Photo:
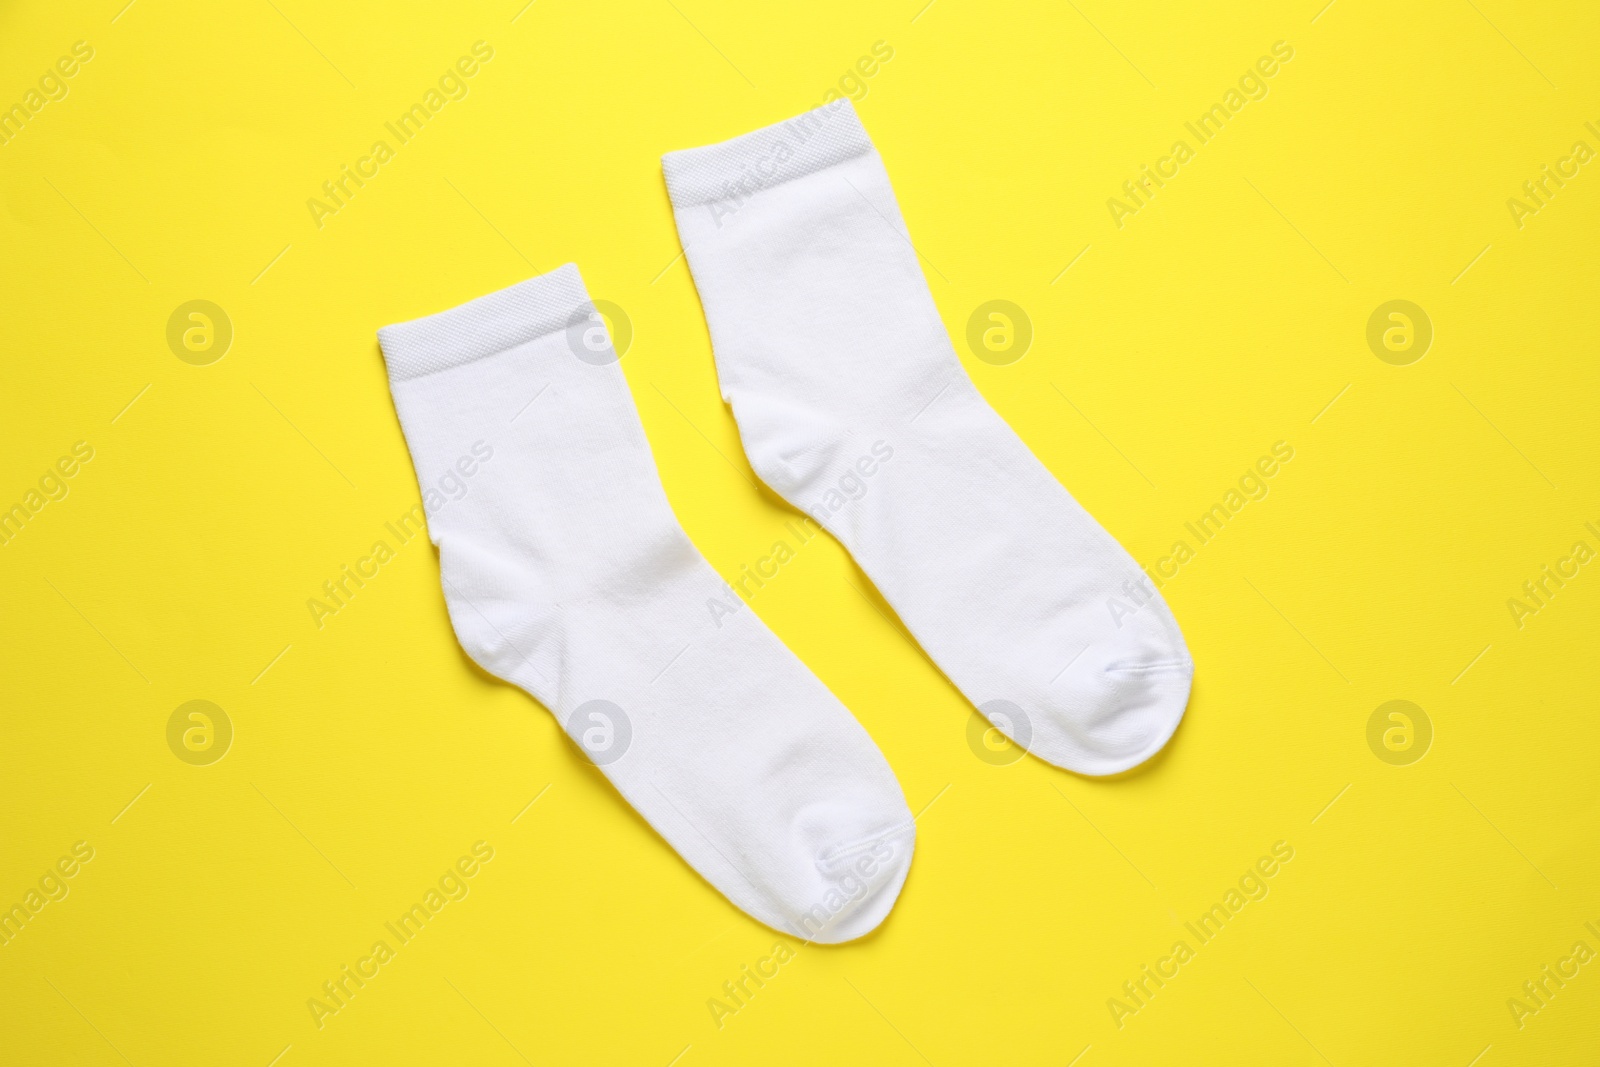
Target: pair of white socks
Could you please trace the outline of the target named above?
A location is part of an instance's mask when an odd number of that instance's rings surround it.
[[[905,879],[914,846],[913,819],[887,762],[854,717],[752,612],[708,613],[706,604],[732,594],[683,533],[666,499],[622,371],[574,265],[456,308],[378,331],[397,408],[421,483],[472,467],[467,496],[428,516],[452,623],[465,650],[486,670],[527,690],[552,710],[628,801],[703,876],[748,914],[785,933],[832,944],[865,935],[886,917]],[[1188,699],[1192,664],[1172,614],[1129,555],[1081,508],[980,396],[955,355],[924,281],[880,158],[846,100],[728,142],[666,155],[663,164],[678,227],[710,327],[719,379],[753,469],[773,490],[823,524],[852,554],[930,657],[997,728],[1044,760],[1090,776],[1123,772],[1153,755],[1174,732]],[[1136,588],[1141,607],[1114,622],[1106,604]]]

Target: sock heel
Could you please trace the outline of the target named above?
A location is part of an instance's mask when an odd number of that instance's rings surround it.
[[[439,542],[440,574],[452,627],[463,650],[480,668],[497,677],[523,684],[541,700],[549,704],[560,658],[558,616],[553,597],[536,573],[505,565],[463,538],[444,538]]]
[[[806,499],[834,465],[844,433],[834,420],[817,410],[769,396],[736,392],[732,405],[742,444],[753,470],[773,489],[792,503],[799,499]]]

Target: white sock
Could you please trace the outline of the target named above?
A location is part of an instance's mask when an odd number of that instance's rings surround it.
[[[379,330],[395,403],[422,488],[452,625],[464,649],[483,669],[526,690],[548,707],[630,803],[694,869],[744,911],[775,929],[815,941],[838,942],[862,936],[885,918],[905,879],[915,842],[912,819],[891,769],[857,720],[751,611],[712,618],[707,602],[734,598],[688,539],[672,514],[622,372],[575,267],[570,265],[445,312]]]
[[[1159,750],[1176,728],[1187,702],[1193,665],[1174,618],[1135,561],[1065,490],[982,398],[960,364],[935,308],[880,158],[846,100],[724,143],[665,155],[663,165],[682,241],[708,320],[721,386],[754,469],[775,491],[824,525],[844,544],[935,662],[996,727],[1049,762],[1086,774],[1113,774],[1138,764]],[[1131,617],[1112,617],[1111,598],[1139,606]]]

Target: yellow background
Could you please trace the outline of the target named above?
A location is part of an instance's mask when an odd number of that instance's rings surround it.
[[[1600,964],[1592,963],[1519,1029],[1506,1002],[1600,923],[1595,638],[1600,570],[1593,562],[1518,629],[1506,601],[1600,523],[1595,292],[1600,163],[1591,163],[1519,230],[1505,202],[1600,123],[1595,5],[1484,0],[1240,4],[736,2],[366,4],[72,0],[0,8],[0,105],[17,101],[77,39],[95,55],[1,152],[0,507],[15,503],[80,439],[96,454],[1,553],[0,905],[15,902],[78,840],[96,855],[0,954],[0,1061],[8,1064],[867,1063],[1552,1065],[1579,1062],[1600,1043]],[[1151,564],[1277,440],[1296,457],[1164,590],[1199,664],[1186,722],[1160,758],[1118,781],[1090,781],[1030,759],[994,767],[967,746],[971,708],[912,644],[838,545],[818,539],[758,595],[753,608],[866,724],[919,814],[919,850],[899,907],[877,934],[849,947],[806,947],[719,1029],[706,1003],[778,940],[707,887],[632,813],[529,697],[474,670],[452,640],[431,549],[415,540],[319,631],[305,603],[419,500],[373,332],[576,260],[594,296],[626,308],[636,335],[623,363],[671,500],[689,535],[724,577],[767,553],[792,513],[753,481],[717,389],[708,337],[659,175],[661,152],[723,139],[812,107],[880,40],[894,49],[856,106],[883,155],[939,308],[978,387],[1068,488],[1142,563]],[[319,1030],[306,1004],[479,839],[496,850],[471,887]],[[1105,202],[1281,39],[1295,57],[1139,214],[1115,227]],[[305,205],[479,39],[496,51],[455,100],[319,230]],[[1106,1005],[1280,839],[1296,857],[1173,981],[1119,1029]],[[979,362],[962,341],[972,309],[993,298],[1023,306],[1036,330],[1031,351],[1009,367]],[[1424,307],[1436,334],[1420,362],[1391,367],[1366,346],[1367,317],[1391,298]],[[193,298],[225,308],[236,336],[220,362],[192,367],[167,348],[167,316]],[[221,762],[191,767],[167,748],[167,718],[193,698],[223,707],[236,734]],[[1435,734],[1425,759],[1393,767],[1367,747],[1367,719],[1394,698],[1423,707]]]

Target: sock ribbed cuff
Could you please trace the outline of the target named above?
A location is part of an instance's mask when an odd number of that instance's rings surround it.
[[[588,308],[591,302],[576,265],[569,263],[555,270],[431,316],[380,328],[377,332],[391,381],[412,379],[480,359],[568,327],[580,310]]]
[[[726,200],[741,200],[761,190],[798,178],[873,150],[873,145],[848,99],[839,99],[785,121],[718,144],[668,153],[663,156],[663,169],[672,203],[679,209]]]

